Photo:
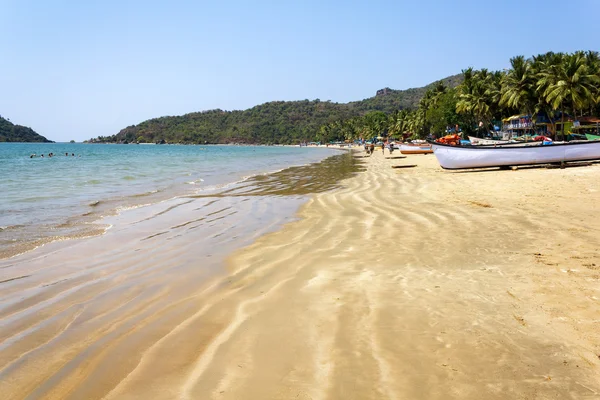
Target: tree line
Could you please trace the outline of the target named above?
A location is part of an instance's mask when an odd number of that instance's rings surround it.
[[[423,138],[431,134],[439,136],[457,127],[462,132],[469,135],[488,132],[494,129],[494,125],[502,125],[502,119],[518,114],[531,116],[535,122],[539,117],[549,122],[551,132],[557,133],[557,126],[560,121],[561,135],[565,135],[565,120],[585,116],[600,116],[600,57],[597,51],[578,51],[573,53],[559,53],[549,52],[528,58],[517,56],[510,60],[510,68],[500,71],[468,68],[462,71],[463,81],[455,88],[449,87],[442,82],[435,83],[424,94],[413,109],[396,110],[387,115],[379,112],[371,112],[361,117],[331,122],[320,127],[316,137],[321,141],[368,139],[380,136]]]

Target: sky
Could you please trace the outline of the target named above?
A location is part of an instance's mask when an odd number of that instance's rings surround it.
[[[0,115],[56,141],[82,140],[116,133],[123,128],[151,118],[219,108],[224,110],[245,109],[268,101],[316,99],[346,102],[372,97],[379,88],[403,89],[422,86],[470,67],[498,70],[508,68],[510,58],[516,55],[529,56],[550,51],[600,50],[600,31],[589,15],[600,16],[600,0],[572,0],[568,2],[552,0],[482,0],[344,1],[332,0],[226,1],[162,1],[0,0]]]

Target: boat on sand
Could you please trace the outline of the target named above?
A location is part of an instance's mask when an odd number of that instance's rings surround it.
[[[583,161],[600,160],[600,141],[580,141],[574,142],[532,146],[516,146],[512,145],[496,146],[457,146],[434,142],[429,142],[438,161],[443,169],[466,169],[511,166],[557,163]]]
[[[400,153],[405,155],[412,154],[428,154],[433,152],[432,147],[429,143],[421,143],[417,144],[409,143],[404,143],[400,144]]]

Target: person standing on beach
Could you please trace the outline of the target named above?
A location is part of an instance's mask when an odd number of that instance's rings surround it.
[[[382,153],[382,155],[384,155],[385,145],[382,141],[381,147]]]

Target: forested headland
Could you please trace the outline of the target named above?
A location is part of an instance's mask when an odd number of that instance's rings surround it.
[[[159,142],[193,144],[215,144],[232,143],[255,144],[296,144],[302,142],[319,140],[318,135],[322,127],[339,122],[363,117],[370,113],[388,115],[399,109],[413,109],[429,88],[434,84],[424,87],[405,90],[394,90],[387,88],[379,90],[375,96],[359,101],[347,103],[336,103],[329,101],[312,100],[268,102],[243,111],[212,110],[192,113],[180,116],[170,116],[151,119],[124,129],[115,135],[99,137],[88,141],[94,143],[155,143]],[[442,80],[447,87],[454,87],[460,83],[462,75],[455,75]],[[320,140],[329,140],[324,137]]]
[[[35,132],[35,131],[28,127],[23,126],[14,124],[7,119],[0,116],[0,142],[44,142],[53,143],[51,141]]]

